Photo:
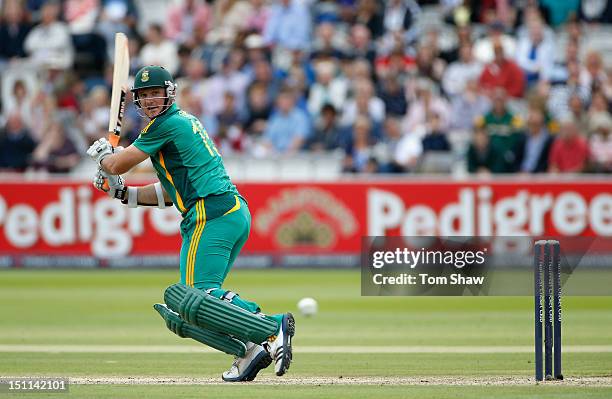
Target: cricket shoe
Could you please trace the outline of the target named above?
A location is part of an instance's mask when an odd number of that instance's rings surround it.
[[[270,354],[260,345],[250,342],[246,344],[247,350],[244,357],[236,357],[230,369],[226,371],[222,374],[222,379],[227,382],[252,381],[257,375],[259,371],[269,366],[272,361]]]
[[[293,316],[291,313],[287,313],[283,316],[281,326],[277,335],[273,337],[265,344],[275,363],[275,372],[277,376],[281,376],[285,374],[289,368],[292,360],[292,338],[295,332],[295,321]]]

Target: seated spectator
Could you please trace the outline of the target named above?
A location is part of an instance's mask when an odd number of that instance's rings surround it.
[[[450,129],[457,130],[467,131],[471,129],[478,117],[487,113],[490,108],[490,102],[487,97],[479,93],[478,88],[478,83],[476,79],[467,80],[464,90],[460,94],[453,97],[451,101],[450,112]]]
[[[383,10],[379,1],[373,0],[359,0],[357,4],[355,23],[366,25],[371,34],[374,41],[381,37],[384,32]]]
[[[483,127],[489,133],[491,142],[495,148],[499,151],[498,155],[501,159],[503,167],[499,171],[505,173],[511,173],[517,171],[519,167],[518,163],[518,156],[524,135],[519,131],[522,127],[522,121],[511,113],[507,106],[507,98],[504,89],[498,88],[493,93],[492,108],[490,112],[479,118],[476,122],[479,127]]]
[[[423,139],[423,131],[405,131],[399,140],[395,149],[394,160],[395,165],[405,171],[414,171],[423,152],[422,137]]]
[[[344,172],[367,173],[376,173],[378,170],[378,165],[374,156],[373,143],[373,138],[371,132],[372,126],[367,117],[360,116],[356,119],[352,129],[352,141],[350,145],[346,150],[346,156],[344,162]]]
[[[244,124],[245,131],[249,135],[261,136],[265,130],[267,122],[272,112],[272,103],[270,102],[266,92],[266,86],[260,83],[256,83],[250,87],[248,92],[247,107],[247,117]]]
[[[396,157],[398,146],[402,138],[401,125],[401,120],[395,116],[387,116],[383,125],[383,136],[381,141],[374,148],[376,157],[380,166],[380,171],[384,173],[400,173],[404,171],[404,167],[397,162]]]
[[[379,98],[383,101],[387,115],[397,116],[401,116],[405,115],[408,107],[405,90],[404,89],[396,75],[392,74],[381,79],[381,84],[379,92]]]
[[[308,110],[312,117],[316,118],[323,105],[327,103],[332,104],[336,109],[340,109],[345,103],[348,93],[348,83],[343,77],[336,77],[336,64],[332,61],[320,61],[315,64],[316,82],[310,88],[308,100]]]
[[[21,117],[18,113],[14,113],[8,116],[6,124],[0,132],[0,170],[22,172],[27,168],[31,155],[35,148],[36,144],[32,138],[29,131],[22,121]]]
[[[473,133],[472,140],[469,146],[467,154],[467,166],[470,173],[484,174],[499,173],[503,171],[504,166],[499,155],[499,151],[491,141],[488,132],[481,126],[476,126]]]
[[[583,67],[580,73],[580,85],[589,89],[589,91],[596,91],[601,88],[606,84],[608,78],[604,68],[603,58],[599,52],[595,51],[589,51],[586,56],[583,63]]]
[[[371,37],[371,33],[365,25],[356,24],[352,26],[350,32],[349,47],[347,51],[348,58],[357,59],[366,59],[371,67],[373,67],[376,56],[376,49]]]
[[[0,24],[0,63],[13,59],[26,57],[26,53],[24,47],[25,40],[31,28],[30,24],[26,21],[26,17],[23,6],[19,0],[9,0],[4,3],[2,18],[2,24]]]
[[[263,137],[266,142],[267,148],[273,152],[279,154],[291,154],[300,150],[310,135],[310,128],[308,118],[305,112],[296,106],[295,92],[291,89],[282,89],[278,96],[276,104],[277,108],[269,120]]]
[[[177,71],[179,66],[178,59],[178,48],[175,42],[167,39],[163,36],[162,26],[158,24],[151,24],[147,32],[147,42],[142,48],[140,52],[140,59],[143,65],[159,65],[165,68],[173,77]]]
[[[507,93],[513,97],[520,97],[523,95],[525,84],[524,74],[518,65],[511,60],[506,58],[502,44],[498,42],[494,42],[494,51],[495,57],[494,61],[486,65],[480,77],[479,83],[484,90],[492,90],[499,87],[504,88]]]
[[[435,113],[431,113],[428,117],[427,130],[422,140],[423,153],[430,151],[443,152],[447,152],[451,150],[451,147],[447,137],[446,131],[441,127],[441,118]]]
[[[550,80],[552,85],[558,84],[562,84],[567,82],[570,76],[570,72],[569,68],[572,64],[576,66],[580,64],[579,53],[579,46],[577,41],[569,40],[565,47],[565,56],[563,60],[559,60],[554,64]]]
[[[482,64],[481,64],[475,60],[472,54],[472,47],[468,44],[464,44],[459,51],[459,60],[450,64],[444,73],[442,83],[443,91],[452,99],[454,97],[462,94],[466,85],[469,81],[476,80],[479,78],[482,71]]]
[[[415,59],[416,75],[421,78],[426,78],[438,84],[441,82],[446,65],[444,61],[438,55],[434,49],[429,45],[425,44],[421,44],[418,49]]]
[[[3,112],[4,116],[14,113],[18,113],[21,117],[21,120],[27,125],[29,120],[31,117],[31,108],[32,94],[28,92],[28,88],[25,81],[19,79],[14,81],[12,91],[7,94],[10,94],[2,99]]]
[[[418,29],[416,26],[417,19],[421,11],[418,2],[414,0],[391,0],[386,3],[383,22],[386,32],[401,32],[406,38],[406,42],[409,43],[416,39],[418,34]]]
[[[580,132],[588,132],[589,126],[589,118],[585,109],[585,103],[582,98],[582,96],[577,93],[573,93],[570,97],[568,101],[568,105],[569,111],[568,113],[557,118],[557,119],[561,119],[567,115],[571,115],[577,125]]]
[[[403,124],[403,131],[408,132],[413,132],[419,130],[424,130],[427,122],[426,118],[429,113],[436,113],[440,118],[440,124],[443,129],[447,129],[449,125],[449,107],[447,102],[441,97],[434,93],[435,88],[432,82],[426,79],[420,79],[416,85],[415,99],[411,104],[409,108],[408,113],[404,119]]]
[[[105,87],[101,86],[94,87],[82,103],[82,110],[78,115],[78,125],[88,144],[92,144],[94,141],[106,136],[108,128],[108,123],[110,108],[110,100],[108,92]]]
[[[591,119],[589,144],[591,159],[591,164],[593,171],[601,173],[608,173],[612,172],[612,119],[609,114],[598,114]]]
[[[348,100],[344,106],[344,111],[341,120],[341,126],[352,126],[359,115],[367,116],[374,124],[380,126],[384,120],[385,114],[385,107],[383,101],[374,95],[373,85],[370,80],[362,80],[354,82],[354,98]]]
[[[166,37],[177,43],[186,43],[192,40],[194,26],[199,26],[208,31],[211,17],[211,12],[206,2],[202,0],[187,0],[183,2],[170,7],[167,14],[167,21],[165,25],[165,33]]]
[[[347,48],[347,40],[341,32],[337,31],[335,25],[330,22],[322,22],[317,26],[311,52],[311,59],[317,59],[323,57],[338,59],[342,58]]]
[[[544,114],[540,109],[531,108],[527,118],[525,142],[519,155],[520,171],[526,173],[542,173],[548,171],[548,160],[551,146],[554,140],[546,128]]]
[[[211,28],[208,32],[207,36],[207,40],[210,44],[223,45],[227,46],[233,43],[238,33],[244,31],[247,27],[248,19],[252,11],[252,7],[249,1],[245,0],[220,0],[214,2]]]
[[[245,95],[247,87],[249,83],[249,78],[246,74],[239,70],[238,60],[228,56],[224,59],[222,68],[219,72],[208,78],[205,87],[204,93],[202,93],[203,105],[204,111],[213,114],[218,114],[222,107],[223,101],[223,97],[226,91],[230,91],[234,94],[237,107],[243,107],[245,103]]]
[[[259,35],[263,33],[264,30],[271,11],[267,1],[263,0],[250,0],[251,7],[252,7],[246,21],[246,31],[253,32]]]
[[[503,88],[498,88],[492,92],[492,106],[489,112],[477,119],[477,125],[484,127],[489,134],[489,135],[508,136],[522,128],[522,122],[520,117],[516,116],[509,110],[506,92]]]
[[[549,96],[547,103],[547,107],[550,113],[557,119],[571,112],[570,102],[571,96],[578,96],[578,100],[583,104],[585,104],[589,101],[590,95],[590,90],[586,87],[580,85],[579,72],[579,68],[578,64],[574,62],[570,62],[567,66],[567,77],[565,82],[551,86]]]
[[[334,106],[330,104],[325,104],[322,108],[319,116],[316,121],[313,134],[307,141],[305,147],[308,150],[312,152],[331,151],[340,147],[340,128],[338,122],[338,114]]]
[[[519,39],[516,56],[517,64],[524,70],[527,85],[531,87],[540,80],[550,80],[553,69],[555,57],[555,46],[553,42],[544,38],[544,27],[542,22],[532,22],[528,27],[528,34]]]
[[[499,22],[493,22],[488,27],[488,32],[486,36],[478,40],[474,44],[474,55],[477,61],[483,64],[488,64],[493,62],[497,57],[495,54],[496,50],[495,49],[496,46],[501,46],[502,54],[509,56],[516,54],[517,43],[514,37],[505,33],[505,27],[503,23]]]
[[[590,120],[596,115],[601,114],[605,114],[609,113],[610,109],[607,99],[602,91],[597,91],[592,94],[591,102],[590,106],[588,110],[587,119],[590,125]]]
[[[549,172],[556,173],[580,173],[585,170],[589,157],[589,149],[587,140],[578,129],[576,122],[570,117],[561,121],[561,130],[559,136],[552,145],[549,157]]]
[[[81,157],[78,153],[74,144],[66,135],[63,126],[58,122],[54,120],[48,128],[40,143],[36,147],[33,153],[32,160],[32,166],[36,169],[41,169],[51,173],[67,173],[80,162]]]
[[[60,3],[56,0],[49,0],[44,3],[41,10],[41,20],[40,24],[35,26],[28,34],[24,44],[26,51],[35,64],[47,68],[61,70],[69,69],[73,65],[74,50],[69,30],[67,25],[59,20],[60,10]]]
[[[309,48],[311,37],[311,18],[309,10],[301,1],[295,0],[275,0],[271,6],[270,13],[263,32],[264,39],[267,44],[273,46],[277,46],[283,49],[294,50],[300,50]]]

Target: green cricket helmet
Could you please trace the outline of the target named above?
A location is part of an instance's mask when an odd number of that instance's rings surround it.
[[[165,98],[164,109],[160,114],[164,112],[174,103],[176,96],[176,86],[170,73],[164,68],[160,66],[145,66],[138,71],[135,77],[133,86],[131,89],[135,105],[142,110],[142,106],[138,97],[138,91],[142,89],[158,87],[164,88],[166,96],[161,98]]]

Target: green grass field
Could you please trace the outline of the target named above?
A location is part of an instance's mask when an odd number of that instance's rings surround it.
[[[48,397],[91,398],[137,398],[230,397],[267,398],[280,397],[303,398],[474,398],[563,398],[612,398],[612,297],[565,297],[563,304],[564,381],[536,385],[533,379],[533,297],[360,297],[359,273],[352,271],[297,271],[269,270],[232,272],[226,284],[245,298],[255,300],[268,312],[294,311],[299,298],[311,296],[319,301],[319,314],[312,318],[296,317],[297,326],[294,362],[287,377],[277,378],[270,368],[261,373],[256,383],[220,384],[220,375],[231,363],[231,357],[211,351],[192,341],[178,338],[167,330],[151,305],[162,300],[163,290],[178,278],[175,271],[51,271],[12,270],[0,272],[0,376],[54,376],[71,378],[70,394],[53,394]],[[14,394],[16,398],[45,396]],[[0,398],[12,396],[0,393]]]

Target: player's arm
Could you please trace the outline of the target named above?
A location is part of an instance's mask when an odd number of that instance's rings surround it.
[[[135,195],[137,205],[142,206],[160,206],[162,202],[166,206],[172,206],[172,200],[168,194],[163,188],[160,183],[155,183],[150,185],[135,187],[128,187],[128,197],[122,201],[127,204],[129,200],[129,195]]]
[[[173,204],[171,198],[163,188],[159,182],[140,187],[126,186],[122,177],[118,175],[109,175],[99,168],[93,180],[93,185],[98,189],[105,192],[112,198],[119,199],[122,203],[126,204],[130,207],[145,206],[156,206],[162,209]],[[108,185],[104,185],[105,181],[108,181]]]
[[[132,145],[120,151],[116,151],[105,137],[93,143],[86,153],[109,175],[120,175],[126,172],[149,157],[149,155],[136,147]]]

